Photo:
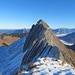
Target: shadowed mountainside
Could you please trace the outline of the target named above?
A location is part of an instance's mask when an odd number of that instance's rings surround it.
[[[75,53],[75,44],[70,46],[69,45],[65,45],[68,47],[66,48],[72,49]]]
[[[70,34],[69,34],[65,36],[59,37],[61,39],[69,43],[75,43],[75,32]]]

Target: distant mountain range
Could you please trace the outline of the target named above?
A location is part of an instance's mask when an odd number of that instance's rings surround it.
[[[23,37],[28,35],[29,31],[29,29],[18,29],[14,30],[0,30],[0,46],[7,46],[11,44],[17,40]]]
[[[23,28],[25,29],[0,29],[0,34],[5,33],[9,34],[14,33],[22,33],[29,32],[30,29],[29,29]],[[52,29],[52,31],[56,34],[69,34],[75,32],[75,28],[71,29],[67,28],[58,28],[56,29]]]
[[[24,33],[28,33],[30,29],[23,28],[25,29],[0,29],[0,34],[6,33],[9,34],[17,33],[20,34]]]
[[[75,32],[75,28],[71,29],[67,28],[59,28],[57,29],[52,29],[52,31],[56,34],[69,34]]]

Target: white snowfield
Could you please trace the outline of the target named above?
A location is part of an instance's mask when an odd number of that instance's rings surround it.
[[[34,66],[31,70],[27,71],[24,72],[24,71],[20,74],[23,75],[75,75],[75,69],[68,64],[64,62],[63,62],[60,60],[59,60],[52,58],[46,57],[44,58],[38,58],[38,60],[34,63],[33,64],[33,65]]]

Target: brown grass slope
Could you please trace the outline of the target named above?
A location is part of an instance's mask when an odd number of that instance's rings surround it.
[[[7,36],[3,36],[5,37],[0,38],[0,46],[7,46],[11,44],[20,38],[18,37]]]

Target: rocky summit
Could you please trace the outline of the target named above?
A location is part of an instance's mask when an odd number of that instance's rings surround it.
[[[65,62],[66,62],[72,66],[75,67],[75,59],[73,58],[72,57],[68,48],[67,49],[65,45],[63,45],[63,44],[56,36],[52,31],[47,24],[47,22],[46,24],[43,20],[39,20],[36,24],[37,25],[33,25],[30,31],[28,37],[27,35],[26,41],[24,45],[23,52],[26,52],[24,56],[21,64],[21,68],[28,69],[28,66],[32,63],[36,61],[36,59],[46,57],[54,58],[59,59]]]

